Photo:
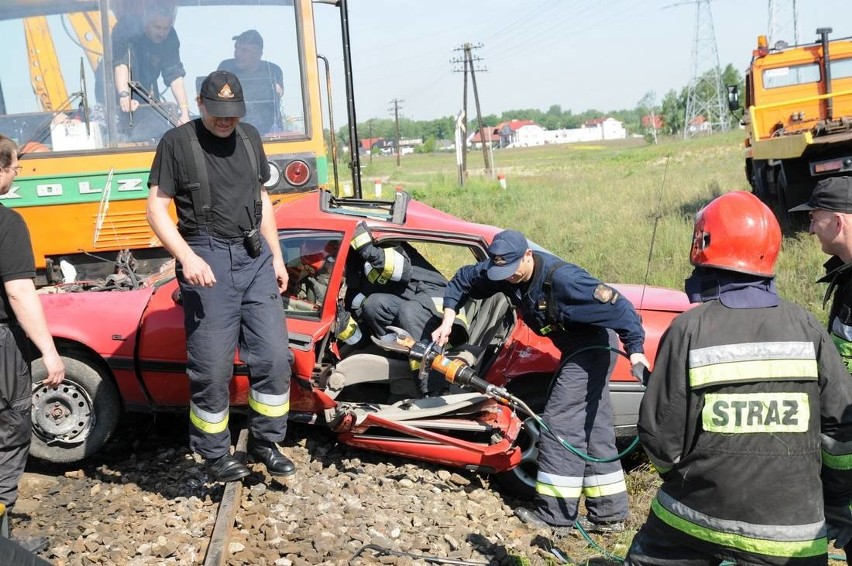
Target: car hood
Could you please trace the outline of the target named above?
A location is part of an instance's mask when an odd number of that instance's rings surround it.
[[[157,291],[157,287],[144,287],[136,290],[116,291],[93,291],[48,293],[40,295],[51,334],[56,339],[65,339],[86,344],[102,355],[132,355],[140,319],[152,295]]]

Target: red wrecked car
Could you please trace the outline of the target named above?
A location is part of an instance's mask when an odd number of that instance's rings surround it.
[[[295,195],[274,196],[281,249],[291,274],[291,293],[285,300],[294,371],[291,386],[290,419],[329,427],[343,444],[494,474],[502,485],[519,495],[534,487],[537,428],[525,425],[521,414],[481,393],[453,388],[445,395],[418,399],[406,356],[373,346],[342,355],[333,336],[346,261],[356,223],[366,220],[379,245],[408,242],[450,279],[459,266],[483,259],[496,227],[470,223],[410,199],[406,192],[397,192],[394,201],[338,199],[323,190]],[[72,463],[96,454],[108,441],[124,411],[186,411],[189,401],[182,308],[171,262],[155,275],[139,279],[125,261],[118,273],[100,281],[64,284],[41,296],[53,336],[66,364],[66,381],[55,390],[39,385],[46,373],[39,360],[34,364],[33,432],[32,455],[51,462]],[[465,361],[484,379],[518,396],[535,410],[541,409],[560,355],[548,339],[534,334],[519,318],[503,295],[470,302],[464,312],[468,323]],[[689,307],[685,294],[678,291],[634,285],[614,286],[639,308],[647,334],[646,353],[653,361],[660,336],[675,316]],[[622,356],[611,383],[616,427],[634,429],[643,387],[630,375],[629,363]],[[236,354],[230,391],[232,407],[246,407],[248,391],[247,369]],[[309,265],[316,249],[326,250],[322,285],[308,285]]]

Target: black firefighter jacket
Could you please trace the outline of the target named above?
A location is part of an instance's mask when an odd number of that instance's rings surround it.
[[[639,432],[641,442],[664,480],[649,517],[671,533],[671,539],[710,552],[721,546],[747,560],[750,555],[815,556],[827,551],[823,518],[823,500],[828,505],[849,505],[852,484],[852,380],[825,330],[809,312],[783,300],[775,308],[729,309],[715,299],[678,316],[663,336],[649,383],[640,407]]]

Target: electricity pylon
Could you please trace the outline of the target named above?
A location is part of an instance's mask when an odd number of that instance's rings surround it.
[[[709,129],[713,131],[728,131],[729,125],[726,104],[726,90],[723,86],[711,9],[710,0],[695,0],[691,2],[682,2],[696,4],[696,17],[695,36],[692,54],[692,77],[688,87],[686,113],[684,127],[684,137],[686,138]],[[701,122],[708,123],[709,127],[701,128]]]

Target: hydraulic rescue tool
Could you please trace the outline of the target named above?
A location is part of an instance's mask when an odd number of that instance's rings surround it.
[[[490,383],[477,376],[476,370],[461,357],[451,357],[443,351],[442,347],[433,341],[423,340],[417,341],[406,331],[398,327],[388,326],[390,333],[378,339],[373,338],[374,342],[385,350],[399,352],[407,355],[410,359],[419,363],[418,386],[424,396],[427,392],[429,370],[433,370],[441,375],[449,382],[464,387],[471,388],[493,398],[499,402],[527,414],[545,430],[550,431],[550,427],[522,400],[505,389]],[[621,458],[638,446],[638,435],[628,449],[611,459],[599,459],[582,452],[558,436],[556,436],[564,448],[589,461],[613,461]],[[641,362],[633,365],[631,373],[643,386],[647,384],[649,370]],[[597,346],[582,348],[571,354],[563,363],[567,362],[575,355]],[[626,356],[625,352],[614,350],[621,355]],[[607,345],[599,347],[611,350]]]

